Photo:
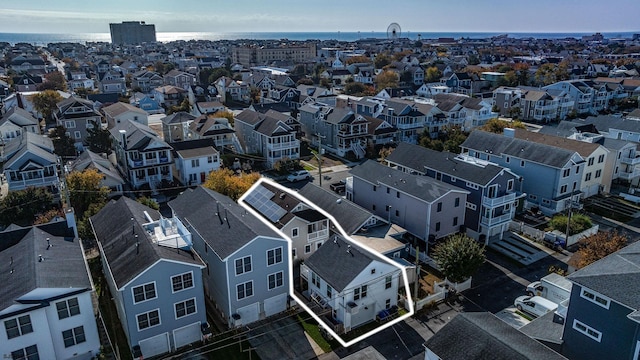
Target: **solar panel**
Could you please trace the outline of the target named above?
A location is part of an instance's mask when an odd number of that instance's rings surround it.
[[[260,213],[274,223],[278,221],[286,214],[286,210],[283,209],[274,202],[270,200],[274,195],[274,193],[263,187],[259,186],[245,197],[245,201]]]

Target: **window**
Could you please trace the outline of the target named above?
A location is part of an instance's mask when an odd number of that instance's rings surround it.
[[[386,276],[385,279],[385,289],[388,289],[392,287],[392,276]]]
[[[316,250],[320,248],[322,244],[322,241],[320,241],[316,243]]]
[[[477,207],[475,204],[468,202],[466,202],[465,206],[469,209],[474,211],[478,208]]]
[[[455,198],[454,203],[454,207],[459,207],[460,203],[460,198]]]
[[[473,183],[467,182],[466,183],[466,187],[472,189],[476,190],[480,187],[478,185]]]
[[[595,160],[595,158],[591,157],[589,158],[588,159],[588,165],[586,166],[592,166],[594,164]]]
[[[252,270],[251,265],[251,256],[246,256],[246,257],[238,259],[235,260],[236,274],[236,275],[240,275],[244,273],[249,272]]]
[[[564,169],[563,172],[562,177],[568,177],[570,174],[570,169]]]
[[[134,303],[137,303],[155,298],[156,298],[155,283],[156,282],[153,282],[132,288],[134,299]]]
[[[312,284],[319,288],[320,286],[320,281],[319,277],[316,273],[312,273]]]
[[[566,185],[562,185],[560,189],[560,193],[564,193],[567,192],[567,185],[565,184]]]
[[[595,340],[599,342],[601,341],[602,333],[576,319],[574,319],[573,325],[573,329],[574,329]]]
[[[377,191],[377,186],[375,185],[373,185],[373,190],[374,192]]]
[[[456,177],[450,177],[451,182],[454,183],[458,180],[457,179]]]
[[[399,198],[400,198],[400,193],[398,190],[396,193],[396,197]]]
[[[367,296],[367,285],[363,285],[359,288],[355,288],[354,291],[354,300],[358,300]]]
[[[596,170],[594,178],[600,178],[601,175],[601,171],[603,170],[598,169],[600,170]]]
[[[281,271],[276,273],[268,275],[268,289],[271,290],[282,286],[283,284],[283,272]]]
[[[82,343],[86,341],[86,339],[83,327],[79,326],[72,329],[68,330],[62,332],[65,348],[76,345]]]
[[[65,128],[68,129],[76,128],[76,124],[75,121],[65,121]]]
[[[506,163],[510,163],[510,157],[508,156],[506,156],[505,161]]]
[[[525,167],[525,161],[523,160],[521,160],[520,165],[521,167]]]
[[[326,286],[326,294],[328,299],[332,299],[333,295],[332,297],[332,288],[328,283]]]
[[[576,166],[576,168],[574,169],[576,169],[575,173],[578,174],[580,170],[580,166]]]
[[[400,216],[399,211],[400,210],[395,210],[395,216],[398,217]]]
[[[372,210],[375,211],[376,210],[376,206],[374,203],[372,206]]]
[[[292,251],[292,258],[295,259],[297,258],[297,252],[295,248],[293,248]]]
[[[157,309],[155,310],[137,315],[138,331],[143,330],[160,324],[160,319],[159,310]]]
[[[253,281],[250,281],[237,285],[237,300],[240,300],[253,295]]]
[[[372,268],[370,272],[371,274],[375,274],[376,273],[376,269],[374,268]]]
[[[515,180],[511,179],[507,181],[507,191],[513,191],[514,187],[514,181]]]
[[[388,186],[386,189],[387,194],[391,193],[390,192],[390,188]]]
[[[282,247],[277,248],[273,249],[267,251],[267,265],[270,266],[282,262]]]
[[[389,309],[391,306],[391,299],[386,299],[385,304],[385,309]]]
[[[56,303],[56,307],[59,319],[61,320],[68,317],[80,314],[79,304],[77,298],[74,298],[67,300]]]
[[[598,163],[602,163],[604,161],[605,155],[603,154],[601,155],[599,155],[598,159]]]
[[[207,156],[207,162],[209,163],[213,163],[213,157],[211,156]]]
[[[437,203],[437,212],[441,212],[442,210],[442,202],[438,202],[440,203]]]
[[[11,359],[18,360],[39,360],[39,356],[37,348],[37,345],[32,345],[22,349],[17,350],[11,352]]]
[[[175,313],[176,319],[182,318],[183,317],[197,312],[195,300],[195,298],[193,298],[188,300],[174,304],[175,309]]]
[[[609,304],[610,304],[609,300],[604,297],[599,295],[594,292],[587,290],[583,288],[580,295],[583,298],[600,306],[604,308],[609,309]]]
[[[33,329],[29,315],[25,315],[17,318],[8,320],[4,322],[5,327],[8,339],[10,339],[33,332]]]
[[[191,166],[192,168],[199,167],[199,159],[192,159],[191,162]]]
[[[192,272],[188,272],[180,275],[174,276],[171,279],[173,292],[175,292],[194,287],[193,280],[193,274]]]
[[[293,228],[292,231],[292,237],[297,237],[298,235],[299,229],[297,228]]]
[[[361,290],[361,298],[363,298],[367,296],[367,285],[362,285]]]
[[[458,217],[454,217],[453,220],[452,226],[453,224],[453,226],[457,226],[458,222]]]
[[[590,172],[586,174],[585,177],[585,181],[590,181],[591,179],[591,175],[592,175]]]
[[[306,244],[304,250],[305,254],[312,252],[311,251],[311,245],[307,244],[307,246]]]
[[[81,139],[82,135],[81,137],[81,132],[79,131],[75,131],[74,134],[75,139]]]
[[[438,231],[440,231],[441,224],[439,223],[441,222],[437,222],[435,225],[435,229],[436,233]]]
[[[390,206],[388,205],[385,206],[385,211],[388,212],[389,212],[390,208]]]

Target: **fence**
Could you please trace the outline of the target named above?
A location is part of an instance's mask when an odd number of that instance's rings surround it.
[[[545,236],[545,232],[543,231],[527,225],[522,222],[511,221],[509,225],[509,230],[519,233],[530,239],[534,240],[538,242],[542,242]]]
[[[419,311],[425,306],[431,303],[435,303],[446,299],[448,295],[450,289],[454,289],[456,292],[460,292],[470,288],[471,286],[471,277],[465,281],[460,283],[453,283],[446,279],[444,281],[435,283],[433,287],[436,292],[422,299],[416,300],[415,311]]]

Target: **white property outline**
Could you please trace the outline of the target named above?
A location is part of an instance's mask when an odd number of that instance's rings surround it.
[[[306,305],[304,301],[296,296],[293,287],[293,261],[289,259],[289,295],[326,330],[344,347],[350,346],[369,337],[410,317],[414,314],[414,306],[410,290],[406,268],[396,263],[387,257],[359,242],[351,238],[343,229],[337,220],[323,209],[291,189],[287,188],[272,180],[267,178],[261,177],[257,182],[238,199],[238,203],[285,239],[289,246],[287,256],[291,257],[292,240],[289,235],[284,233],[260,214],[244,201],[245,197],[263,183],[267,183],[272,186],[295,197],[299,200],[308,205],[328,218],[335,226],[343,237],[379,259],[383,262],[399,268],[403,277],[409,310],[408,313],[376,328],[350,341],[346,342],[336,333],[314,312]]]

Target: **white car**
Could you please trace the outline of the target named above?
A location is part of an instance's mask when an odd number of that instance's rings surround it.
[[[515,307],[520,311],[524,311],[528,313],[537,317],[541,316],[551,311],[555,311],[559,305],[549,300],[539,296],[521,296],[514,300]]]
[[[300,170],[292,173],[287,176],[287,180],[290,182],[294,182],[302,180],[307,180],[311,178],[311,174],[306,170]]]

